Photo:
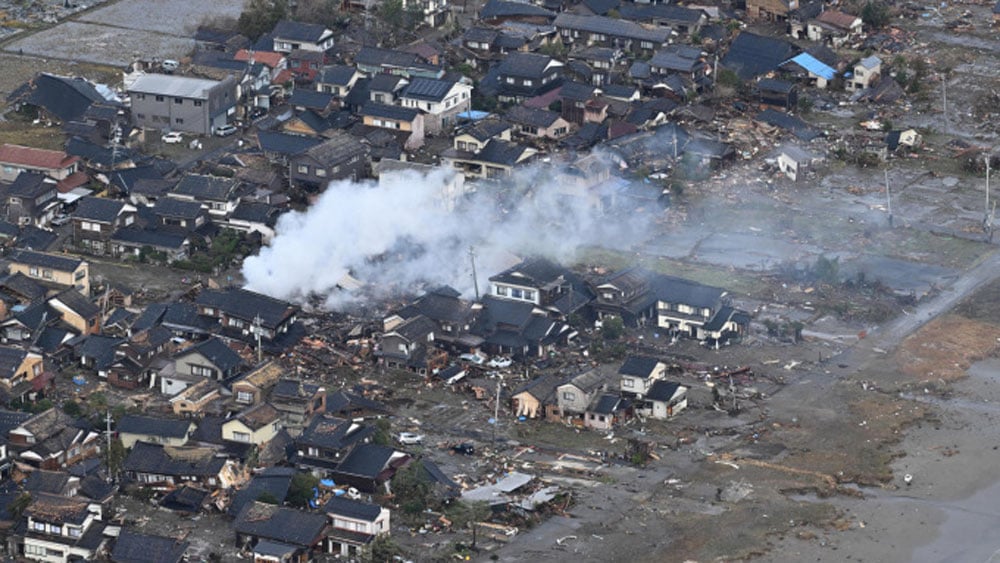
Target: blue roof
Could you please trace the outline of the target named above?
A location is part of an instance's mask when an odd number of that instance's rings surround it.
[[[815,58],[809,54],[804,52],[789,60],[797,64],[809,72],[826,80],[832,80],[836,74],[836,70]]]

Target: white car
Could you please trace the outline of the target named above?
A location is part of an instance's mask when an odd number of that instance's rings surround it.
[[[238,130],[237,127],[231,124],[227,124],[220,126],[215,129],[215,135],[218,136],[223,137],[235,134]]]
[[[424,436],[422,435],[410,432],[400,432],[397,437],[397,441],[401,444],[406,445],[417,445],[422,443]]]
[[[477,365],[482,365],[486,362],[486,358],[477,354],[466,353],[460,355],[459,358],[462,361],[471,363]]]
[[[498,356],[493,358],[486,364],[490,367],[503,369],[512,366],[512,359]]]
[[[161,142],[168,144],[175,144],[183,142],[182,133],[174,131],[166,133],[161,136]]]

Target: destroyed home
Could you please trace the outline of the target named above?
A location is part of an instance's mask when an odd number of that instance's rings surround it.
[[[199,485],[212,490],[219,488],[228,488],[242,481],[241,470],[237,463],[217,453],[213,448],[189,446],[182,447],[148,443],[140,441],[135,444],[125,459],[122,467],[125,474],[130,480],[140,484],[162,490],[169,490],[187,483]]]
[[[260,447],[273,439],[282,428],[281,413],[270,404],[265,402],[247,408],[222,424],[222,438],[231,442],[248,443]]]
[[[9,447],[16,454],[17,462],[32,467],[50,470],[56,470],[70,466],[79,461],[95,456],[99,451],[99,434],[91,429],[88,423],[75,419],[54,407],[18,422],[9,429],[7,436]]]
[[[356,445],[370,443],[374,432],[374,427],[363,424],[347,418],[339,418],[330,414],[322,414],[315,417],[295,440],[296,453],[291,460],[298,466],[306,470],[323,472],[335,469],[337,465]]]
[[[314,417],[325,412],[326,406],[326,390],[323,386],[295,379],[280,379],[271,392],[270,399],[271,404],[281,415],[281,426],[293,437],[298,436],[304,427],[310,424]]]

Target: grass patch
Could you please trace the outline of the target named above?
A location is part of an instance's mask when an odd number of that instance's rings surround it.
[[[60,128],[55,126],[49,127],[42,124],[36,124],[16,118],[12,118],[7,121],[0,122],[0,138],[5,143],[20,145],[49,150],[63,150],[64,136]]]
[[[956,315],[948,315],[932,321],[903,341],[896,355],[902,372],[919,381],[943,379],[947,381],[962,378],[972,363],[989,356],[997,351],[1000,337],[1000,326],[966,318]]]

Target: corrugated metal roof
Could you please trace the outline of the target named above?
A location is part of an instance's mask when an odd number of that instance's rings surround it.
[[[795,63],[807,70],[809,72],[826,80],[832,80],[836,74],[836,70],[807,53],[802,53],[789,60]]]
[[[208,91],[220,83],[213,80],[158,74],[146,74],[136,79],[129,89],[130,91],[160,95],[190,98],[208,98]]]

